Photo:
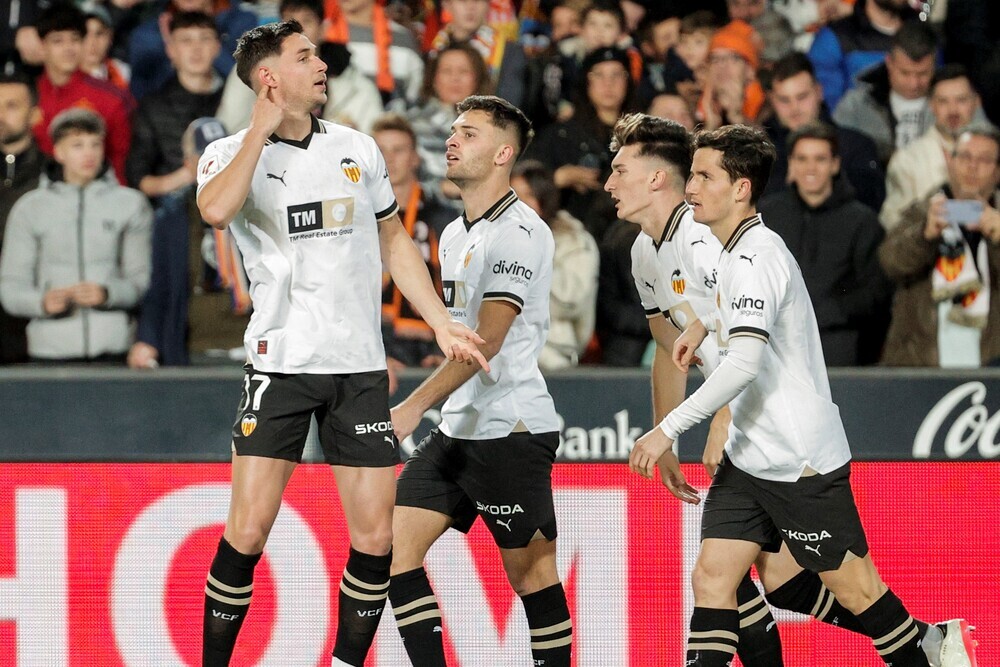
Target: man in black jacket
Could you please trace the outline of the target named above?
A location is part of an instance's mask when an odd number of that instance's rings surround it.
[[[40,117],[33,83],[28,77],[18,74],[0,74],[0,247],[1,249],[8,215],[15,202],[25,193],[36,188],[45,158],[34,142],[31,127]],[[0,308],[0,364],[12,363],[27,360],[25,328],[28,320],[9,315]]]
[[[883,341],[889,309],[890,287],[879,266],[876,250],[885,235],[874,211],[857,201],[847,180],[839,176],[840,162],[836,130],[829,126],[814,122],[805,125],[791,134],[788,141],[790,189],[763,198],[758,207],[767,226],[780,235],[799,264],[816,313],[825,360],[828,366],[852,366],[875,362]]]

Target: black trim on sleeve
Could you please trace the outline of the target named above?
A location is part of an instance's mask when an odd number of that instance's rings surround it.
[[[507,292],[485,292],[482,298],[483,301],[490,300],[504,300],[514,302],[523,308],[524,304],[524,300],[519,296],[515,294]]]
[[[399,208],[398,203],[394,200],[390,207],[379,213],[375,214],[376,221],[381,222],[390,217],[397,212]]]
[[[646,317],[660,314],[662,312],[658,307],[656,308],[651,308],[645,309],[645,314],[648,316]]]
[[[769,333],[766,331],[758,328],[746,326],[741,326],[737,327],[734,327],[729,330],[729,338],[741,336],[746,336],[755,337],[761,339],[765,342],[769,342]]]

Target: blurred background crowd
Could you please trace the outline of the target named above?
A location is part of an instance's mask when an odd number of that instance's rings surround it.
[[[405,227],[437,277],[437,237],[462,210],[457,190],[445,177],[444,145],[459,101],[474,93],[498,94],[524,109],[537,134],[515,171],[512,187],[552,228],[556,243],[549,337],[540,362],[545,370],[588,364],[632,367],[648,363],[650,334],[631,274],[630,251],[639,227],[618,220],[604,183],[610,173],[610,131],[621,114],[640,111],[674,120],[691,129],[746,122],[766,129],[779,157],[759,209],[799,262],[815,308],[828,366],[977,367],[1000,363],[1000,138],[992,124],[1000,121],[1000,4],[992,0],[536,0],[113,0],[101,1],[10,0],[0,13],[0,363],[127,365],[136,369],[238,360],[252,304],[238,250],[227,232],[214,231],[201,221],[193,200],[197,160],[209,142],[246,128],[255,96],[235,75],[232,51],[244,30],[277,19],[297,19],[327,65],[329,101],[316,115],[372,135],[383,152]],[[383,297],[384,338],[391,367],[432,366],[441,361],[429,329],[387,277]]]

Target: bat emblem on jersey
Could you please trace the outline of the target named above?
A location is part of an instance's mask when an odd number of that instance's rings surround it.
[[[266,181],[271,179],[276,180],[281,182],[283,186],[288,187],[284,180],[284,177],[288,170],[284,170],[280,176],[270,173],[266,173]]]
[[[518,225],[519,228],[523,230],[528,234],[529,238],[531,238],[532,232],[532,230],[522,225]]]
[[[741,254],[738,258],[748,261],[752,266],[753,264],[753,260],[756,256],[756,254],[753,255],[749,257]]]

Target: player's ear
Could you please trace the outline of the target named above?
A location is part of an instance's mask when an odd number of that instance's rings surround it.
[[[652,172],[649,178],[649,186],[652,191],[658,191],[664,188],[667,183],[668,175],[663,169],[657,169]]]
[[[273,72],[270,67],[263,66],[259,66],[256,71],[258,82],[262,86],[273,88],[276,86],[276,80]]]
[[[736,202],[742,202],[749,201],[751,197],[752,187],[750,179],[746,178],[739,178],[736,184]]]
[[[504,165],[508,163],[512,163],[516,157],[515,149],[509,144],[504,144],[499,147],[495,157],[495,163],[498,165]]]

